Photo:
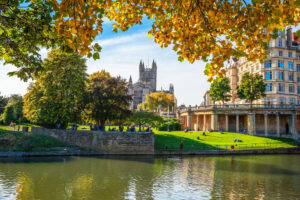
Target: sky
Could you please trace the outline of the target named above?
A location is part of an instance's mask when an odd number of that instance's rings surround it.
[[[134,83],[138,80],[138,72],[140,59],[144,61],[145,65],[150,67],[153,59],[156,61],[158,70],[157,75],[157,89],[168,89],[171,82],[174,85],[175,95],[177,99],[178,105],[199,105],[203,100],[204,93],[209,89],[209,84],[206,77],[203,72],[205,67],[205,62],[199,61],[191,64],[186,61],[180,62],[177,60],[178,56],[170,47],[162,49],[158,44],[154,43],[153,39],[148,38],[147,34],[151,27],[151,20],[143,20],[143,25],[137,25],[129,29],[128,31],[116,33],[112,32],[112,23],[106,19],[103,28],[104,30],[102,34],[96,38],[102,47],[99,60],[88,59],[87,64],[89,74],[103,69],[115,76],[119,75],[128,80],[131,74]],[[15,77],[9,77],[7,73],[16,69],[10,65],[3,66],[0,62],[0,91],[2,95],[8,96],[12,94],[19,94],[23,95],[26,93],[29,82],[24,82]],[[41,54],[44,59],[47,55],[47,50],[42,48]]]

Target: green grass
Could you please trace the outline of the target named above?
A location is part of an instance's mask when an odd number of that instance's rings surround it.
[[[7,130],[7,127],[1,126],[0,129],[0,151],[12,151],[21,152],[25,151],[29,152],[40,151],[52,151],[52,148],[57,147],[70,147],[70,145],[68,145],[62,142],[55,138],[49,136],[34,134],[26,134],[22,132]]]
[[[206,136],[203,136],[203,131],[194,131],[186,133],[182,131],[165,132],[155,131],[155,149],[166,149],[166,147],[169,149],[180,149],[180,142],[183,141],[183,149],[190,150],[203,150],[230,149],[230,145],[234,145],[234,150],[245,149],[255,149],[278,148],[291,148],[297,146],[296,142],[292,139],[286,138],[268,137],[264,137],[252,136],[238,133],[224,132],[224,134],[220,134],[219,132],[205,132]],[[241,142],[234,142],[235,138],[241,140]],[[199,141],[197,138],[199,135]]]

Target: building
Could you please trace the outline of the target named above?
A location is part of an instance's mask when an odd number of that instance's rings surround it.
[[[295,35],[290,27],[285,30],[278,33],[279,37],[277,39],[271,40],[269,44],[268,57],[263,63],[258,62],[253,62],[247,61],[244,57],[238,60],[234,59],[228,63],[227,68],[226,75],[229,79],[232,90],[231,92],[232,98],[229,104],[242,104],[247,102],[238,98],[237,93],[237,87],[240,83],[243,74],[247,72],[254,73],[258,73],[262,75],[267,85],[266,90],[266,97],[254,102],[256,104],[268,104],[272,105],[277,104],[296,104],[300,105],[300,41]]]
[[[296,139],[300,139],[300,42],[289,26],[283,31],[278,33],[279,37],[270,41],[268,53],[270,55],[265,59],[264,63],[247,61],[245,58],[238,59],[233,59],[227,63],[226,76],[230,82],[232,99],[224,106],[219,104],[219,102],[213,102],[209,96],[209,92],[205,93],[203,106],[190,107],[179,109],[177,114],[183,129],[200,130],[206,130],[241,132],[247,131],[250,135],[278,136],[291,137]],[[245,72],[254,73],[258,73],[262,75],[267,85],[266,90],[266,97],[253,102],[253,106],[246,104],[245,100],[238,99],[237,88]]]
[[[146,95],[157,91],[157,65],[155,61],[153,60],[151,68],[149,68],[145,67],[144,61],[140,61],[139,68],[139,78],[137,82],[133,84],[131,75],[129,81],[128,93],[133,96],[132,97],[132,101],[130,107],[130,109],[134,111],[138,109],[138,105],[142,103],[146,100]],[[168,93],[174,94],[174,88],[173,84],[170,84],[169,90],[165,90],[161,89],[161,91]]]

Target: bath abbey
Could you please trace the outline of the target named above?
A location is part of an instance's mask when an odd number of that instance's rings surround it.
[[[140,61],[139,66],[139,78],[137,82],[135,83],[132,82],[132,77],[130,76],[129,80],[129,84],[128,91],[131,96],[132,94],[132,101],[130,107],[130,109],[134,111],[138,108],[138,105],[144,102],[146,98],[146,95],[156,91],[157,85],[157,65],[155,61],[153,60],[151,68],[147,67],[148,66],[145,67],[144,61]],[[169,89],[170,90],[160,90],[168,93],[174,94],[174,88],[173,84],[170,84]]]

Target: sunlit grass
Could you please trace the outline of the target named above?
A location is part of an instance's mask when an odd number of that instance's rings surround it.
[[[238,133],[224,132],[224,134],[217,132],[206,132],[204,137],[202,131],[191,131],[187,133],[182,131],[166,132],[155,131],[155,149],[180,149],[180,142],[183,141],[183,149],[189,149],[193,150],[200,149],[231,149],[232,144],[234,146],[234,150],[239,149],[255,149],[278,148],[286,148],[297,147],[296,142],[292,139],[286,138],[268,137],[264,137],[252,136],[244,134]],[[240,142],[234,142],[237,138]]]

